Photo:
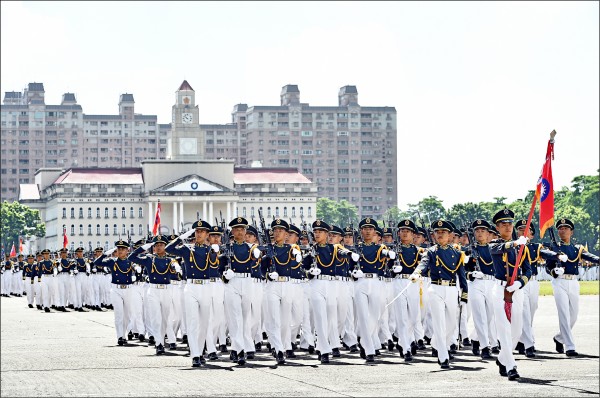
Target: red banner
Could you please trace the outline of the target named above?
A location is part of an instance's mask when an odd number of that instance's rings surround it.
[[[551,162],[554,156],[554,142],[549,140],[547,148],[546,159],[542,171],[542,173],[537,183],[536,196],[540,201],[540,219],[539,223],[540,227],[540,239],[544,236],[545,231],[553,225],[554,221],[554,195],[552,173],[552,167]]]
[[[157,235],[159,231],[161,220],[161,205],[159,200],[158,202],[155,217],[153,228],[153,235]]]
[[[66,227],[64,227],[63,230],[63,248],[67,248],[68,242],[68,240],[66,232]]]

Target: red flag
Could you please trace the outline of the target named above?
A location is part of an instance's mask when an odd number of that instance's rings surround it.
[[[63,248],[67,248],[68,242],[68,240],[66,232],[66,227],[63,227]]]
[[[544,236],[546,229],[552,227],[554,220],[554,195],[551,162],[554,156],[554,143],[552,139],[548,143],[545,163],[542,170],[542,173],[537,183],[536,196],[540,201],[540,219],[539,223],[540,227],[540,239]]]
[[[160,215],[161,213],[161,206],[160,201],[159,199],[156,211],[154,223],[153,228],[153,235],[155,235],[156,236],[159,230],[161,221]]]
[[[17,255],[15,246],[14,242],[13,242],[10,254],[9,253],[10,257],[16,257],[16,255]]]
[[[19,238],[19,253],[22,254],[24,253],[23,244],[22,238]]]

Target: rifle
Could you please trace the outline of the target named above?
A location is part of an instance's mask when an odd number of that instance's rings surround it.
[[[471,257],[475,260],[475,270],[477,271],[481,271],[480,268],[478,259],[480,258],[479,253],[475,243],[476,241],[474,235],[474,231],[469,225],[465,224],[464,228],[466,231],[467,236],[471,253]]]
[[[262,232],[264,236],[264,243],[266,247],[267,255],[272,260],[274,257],[274,252],[273,245],[269,236],[267,230],[264,218],[263,217],[261,209],[259,208],[258,210],[260,226],[261,226]]]
[[[416,208],[416,212],[420,223],[422,228],[425,230],[427,238],[429,245],[429,247],[433,246],[433,240],[430,233],[429,234],[429,229],[427,228],[423,219],[420,214],[419,210],[417,209]]]
[[[225,254],[229,259],[226,269],[230,268],[231,260],[233,256],[232,242],[230,240],[228,231],[225,228],[225,221],[222,216],[222,212],[220,210],[220,220],[221,218],[220,224],[223,231],[222,239],[222,243],[225,248]],[[219,225],[219,223],[216,218],[215,216],[215,220],[217,221],[217,225]]]

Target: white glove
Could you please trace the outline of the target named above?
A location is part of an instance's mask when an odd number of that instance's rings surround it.
[[[528,243],[529,239],[524,236],[520,236],[515,242],[515,245],[520,246],[524,245]]]
[[[312,267],[309,269],[309,273],[314,276],[317,276],[321,274],[321,272],[320,268],[316,267]]]
[[[363,271],[359,269],[356,269],[351,272],[351,274],[352,276],[357,279],[364,277],[364,275]]]
[[[78,269],[74,269],[73,272],[74,275],[77,275],[79,273]]]
[[[403,268],[401,265],[394,265],[392,269],[393,272],[396,273],[401,273],[401,272]]]
[[[96,272],[97,274],[97,268],[95,267],[93,268],[92,268],[91,272],[95,274]]]
[[[388,255],[389,259],[394,260],[396,258],[396,254],[395,251],[391,250],[389,250]]]
[[[58,272],[58,270],[59,269],[55,268],[53,270],[53,276],[57,276]]]
[[[511,285],[506,287],[506,290],[509,292],[513,292],[519,289],[520,286],[519,286],[516,282]]]
[[[564,274],[564,268],[561,267],[557,267],[553,269],[554,273],[554,274],[559,276]]]
[[[474,277],[472,278],[481,279],[482,279],[484,275],[481,271],[475,271],[470,274]]]
[[[58,272],[62,272],[63,268],[60,264],[58,267]]]
[[[303,258],[300,252],[299,251],[297,255],[296,253],[296,258],[295,256],[296,262],[301,263],[303,259]]]
[[[298,255],[302,253],[298,250],[299,249],[294,248],[292,250],[292,254],[293,256],[297,256]]]
[[[112,247],[114,248],[110,249],[107,251],[105,253],[106,256],[109,256],[116,251],[116,247]]]
[[[174,267],[176,272],[180,274],[182,273],[182,269],[180,265],[178,264],[180,263],[175,263]]]
[[[279,274],[275,271],[276,272],[272,272],[268,274],[270,279],[273,280],[277,280],[279,278]]]
[[[132,282],[135,282],[137,278],[136,279],[136,275],[132,275],[131,280],[132,278]]]
[[[180,235],[179,238],[182,240],[184,240],[188,238],[193,234],[195,233],[195,231],[194,229],[190,229],[190,230]]]
[[[568,256],[565,254],[560,254],[558,257],[561,262],[567,262],[568,260]]]
[[[259,259],[261,255],[261,251],[257,248],[256,247],[253,251],[253,255],[255,259]]]
[[[417,273],[414,272],[410,275],[409,280],[414,283],[418,281],[420,277],[421,276]]]
[[[359,261],[360,257],[361,256],[357,253],[352,252],[351,257],[354,262],[355,262]]]
[[[470,256],[466,255],[464,257],[464,263],[467,264],[469,262]]]
[[[140,273],[142,272],[141,266],[137,265],[136,264],[134,268],[135,272]]]
[[[212,251],[218,254],[220,250],[220,248],[218,244],[212,244],[211,247]]]
[[[231,280],[234,276],[235,278],[235,274],[232,269],[227,269],[223,274],[223,275],[227,280]]]
[[[147,243],[141,246],[143,250],[147,251],[149,248],[153,246],[155,242],[150,242],[152,243]]]

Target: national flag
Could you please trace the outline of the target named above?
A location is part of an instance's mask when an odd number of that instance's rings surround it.
[[[24,253],[23,243],[22,238],[19,238],[19,253],[22,254]]]
[[[554,159],[554,141],[550,140],[548,143],[545,162],[543,167],[542,172],[537,184],[536,192],[536,196],[540,201],[540,209],[539,213],[540,219],[539,223],[540,227],[540,239],[544,236],[546,230],[554,225],[554,196],[551,161]]]
[[[15,246],[14,242],[13,242],[11,250],[9,255],[11,256],[9,257],[16,257],[16,255],[17,255]]]
[[[66,227],[63,227],[63,248],[67,248],[68,242],[68,240],[66,232]]]
[[[155,237],[158,233],[160,228],[161,218],[160,219],[161,213],[161,206],[160,201],[159,199],[157,206],[154,223],[152,232]]]

